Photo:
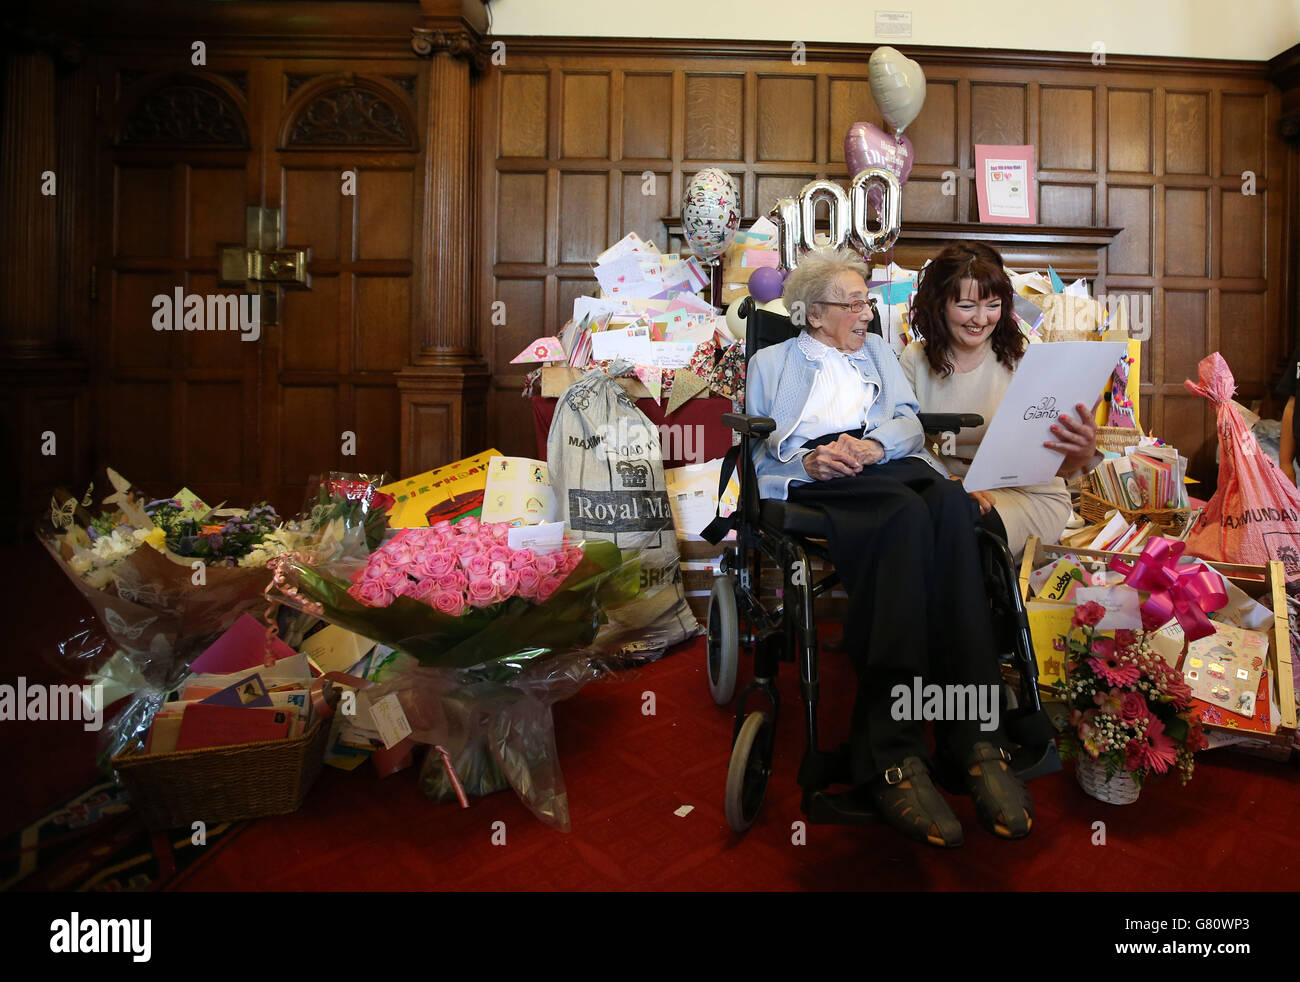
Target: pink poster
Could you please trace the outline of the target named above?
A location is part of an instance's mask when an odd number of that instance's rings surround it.
[[[1007,223],[1036,224],[1035,149],[1032,145],[1018,146],[976,145],[976,174],[978,205],[980,221],[986,223]]]

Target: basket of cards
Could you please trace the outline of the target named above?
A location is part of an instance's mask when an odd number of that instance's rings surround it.
[[[296,812],[320,773],[330,730],[330,720],[318,716],[300,736],[210,748],[146,754],[142,747],[128,748],[111,760],[145,824],[153,830],[189,827],[197,820],[208,824]]]
[[[1174,448],[1131,428],[1104,426],[1098,428],[1097,447],[1111,453],[1080,481],[1080,514],[1090,524],[1105,524],[1116,511],[1130,524],[1150,525],[1154,534],[1183,539],[1199,512],[1191,507],[1185,486],[1187,460]]]
[[[246,613],[218,638],[191,667],[192,671],[159,701],[150,718],[135,730],[135,735],[110,761],[147,826],[156,829],[188,827],[195,821],[213,823],[295,812],[320,773],[329,737],[336,689],[327,682],[313,680],[307,654],[295,651]]]
[[[1130,523],[1144,521],[1152,524],[1156,533],[1182,539],[1189,525],[1200,513],[1200,509],[1184,508],[1129,508],[1100,496],[1095,489],[1090,474],[1082,479],[1079,513],[1089,525],[1104,524],[1113,512],[1119,512]]]

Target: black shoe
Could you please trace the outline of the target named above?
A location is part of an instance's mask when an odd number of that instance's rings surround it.
[[[1009,752],[989,742],[981,742],[973,745],[964,758],[960,773],[960,779],[973,799],[980,822],[993,835],[1007,839],[1022,839],[1030,833],[1033,823],[1033,801],[1024,785],[1011,768]]]
[[[962,845],[964,840],[961,825],[944,798],[938,792],[931,781],[928,768],[919,757],[907,757],[901,766],[889,768],[883,777],[870,785],[871,795],[882,820],[915,841],[950,848]]]

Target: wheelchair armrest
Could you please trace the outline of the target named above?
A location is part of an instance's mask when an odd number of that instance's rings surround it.
[[[765,437],[774,431],[775,423],[774,419],[746,414],[727,413],[721,416],[722,423],[742,435],[761,438]]]
[[[981,415],[970,413],[961,414],[955,413],[922,413],[917,414],[925,433],[934,433],[948,431],[957,431],[963,428],[977,427],[983,424],[984,420]]]

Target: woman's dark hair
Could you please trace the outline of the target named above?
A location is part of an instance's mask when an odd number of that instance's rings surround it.
[[[996,250],[982,243],[956,242],[946,246],[922,271],[912,305],[911,324],[925,340],[924,351],[931,368],[940,377],[952,375],[952,339],[947,327],[946,306],[948,302],[961,300],[961,282],[968,278],[975,282],[980,300],[996,296],[1001,302],[1001,316],[992,333],[992,347],[999,361],[1013,371],[1024,352],[1026,340],[1013,315],[1013,292],[1011,282],[1004,269],[1002,258]]]

